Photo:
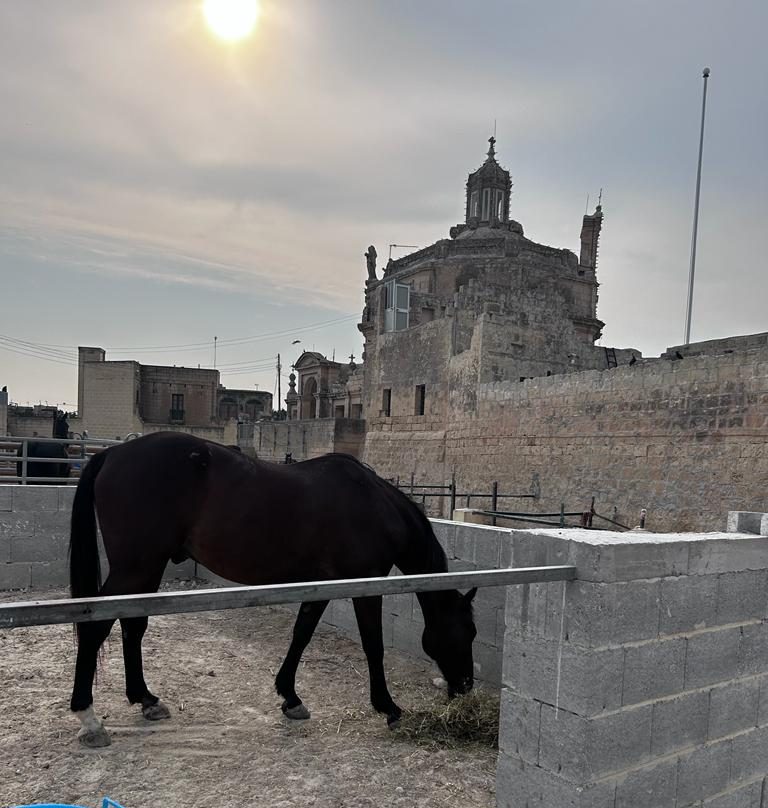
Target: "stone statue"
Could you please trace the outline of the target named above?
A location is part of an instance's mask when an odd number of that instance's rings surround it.
[[[370,281],[377,281],[376,272],[377,253],[375,247],[371,245],[365,255],[367,261],[368,279]]]

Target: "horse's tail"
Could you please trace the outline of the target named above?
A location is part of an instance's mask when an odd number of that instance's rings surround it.
[[[75,495],[72,512],[69,552],[70,580],[71,595],[75,598],[92,597],[97,595],[101,587],[101,575],[94,504],[94,486],[95,480],[104,462],[106,451],[102,451],[94,456],[88,463],[82,473]]]

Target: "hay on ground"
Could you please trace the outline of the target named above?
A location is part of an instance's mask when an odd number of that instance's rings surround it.
[[[413,711],[405,711],[395,734],[397,738],[428,746],[454,747],[475,744],[488,747],[498,748],[498,740],[500,699],[499,694],[483,690],[474,690],[470,694],[438,702],[426,709]]]

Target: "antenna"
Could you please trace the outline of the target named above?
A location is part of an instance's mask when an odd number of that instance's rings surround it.
[[[214,369],[216,368],[217,358],[217,336],[214,336],[214,358],[213,363]]]
[[[589,200],[590,194],[588,193],[586,198],[585,211],[585,216],[588,215]]]
[[[598,201],[598,206],[602,205],[601,204],[603,188],[601,186]]]
[[[497,130],[497,122],[495,118],[494,120],[494,127],[493,134],[494,138],[496,138]]]

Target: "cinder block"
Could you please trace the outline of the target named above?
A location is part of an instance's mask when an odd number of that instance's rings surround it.
[[[58,510],[66,512],[68,520],[70,518],[76,490],[76,486],[72,485],[67,486],[62,486],[58,488],[59,495],[58,500]]]
[[[559,565],[568,564],[570,541],[565,538],[539,533],[523,531],[515,531],[511,534],[512,546],[512,567],[519,567]]]
[[[699,687],[737,677],[740,671],[739,653],[741,636],[741,630],[737,627],[718,629],[689,637],[686,662],[685,688]]]
[[[660,580],[607,583],[586,582],[578,580],[566,584],[565,613],[564,629],[566,638],[573,643],[592,647],[657,638],[659,622]],[[560,637],[562,598],[551,598],[548,607],[547,635],[551,637]]]
[[[17,512],[24,511],[34,512],[45,511],[54,511],[58,510],[59,495],[57,486],[26,485],[13,487],[13,510]]]
[[[677,760],[673,759],[642,767],[617,780],[615,808],[669,808],[675,808],[676,804],[677,778]]]
[[[735,573],[725,573],[718,576],[717,613],[718,624],[736,623],[751,619],[765,617],[768,609],[768,570],[751,570]]]
[[[70,523],[69,516],[65,513],[61,511],[49,512],[51,511],[42,511],[34,515],[34,535],[53,539],[58,541],[69,540],[70,532]]]
[[[35,536],[31,537],[13,537],[10,542],[11,548],[11,562],[53,562],[66,560],[67,554],[67,548],[68,542],[62,537]]]
[[[475,562],[475,550],[476,542],[481,541],[470,529],[462,525],[456,532],[453,556],[457,560],[473,563]]]
[[[626,648],[624,668],[622,704],[629,705],[681,692],[684,686],[686,646],[686,639],[672,639],[672,640],[653,642]]]
[[[393,647],[404,653],[421,658],[426,657],[421,645],[421,640],[422,632],[412,621],[397,617],[395,616],[393,626]]]
[[[165,581],[180,580],[188,580],[194,577],[195,571],[195,564],[194,560],[190,558],[179,564],[175,564],[171,563],[167,565],[163,578]]]
[[[757,726],[760,685],[760,679],[752,678],[744,681],[730,682],[722,686],[713,688],[710,692],[710,703],[708,737],[713,740],[733,733]]]
[[[764,569],[768,568],[768,542],[765,537],[746,538],[735,534],[731,539],[714,539],[690,543],[688,571],[690,575],[722,573]]]
[[[760,779],[741,787],[730,789],[725,793],[703,803],[704,808],[761,808],[761,797],[763,789],[763,778]]]
[[[762,622],[745,626],[741,629],[741,645],[740,652],[741,672],[746,675],[768,673],[768,623]]]
[[[10,562],[11,550],[11,542],[10,537],[0,535],[0,564],[4,564]]]
[[[745,782],[765,774],[768,769],[768,726],[762,726],[751,731],[738,735],[732,739],[732,754],[730,774],[731,783]]]
[[[496,639],[497,619],[498,609],[493,606],[489,606],[476,602],[474,613],[474,620],[477,631],[477,641],[483,642],[491,645],[495,645]]]
[[[500,538],[498,533],[483,533],[476,538],[475,545],[475,549],[474,560],[480,569],[498,569],[500,558]]]
[[[761,523],[764,513],[760,512],[729,511],[727,518],[727,532],[761,534]]]
[[[560,774],[565,778],[579,782],[587,782],[648,762],[651,756],[652,705],[626,709],[605,715],[587,718],[542,704],[540,730],[539,765],[543,768]]]
[[[622,648],[590,650],[547,639],[531,637],[517,637],[508,630],[505,636],[503,672],[503,683],[517,691],[522,695],[561,707],[583,716],[590,716],[620,707],[624,653]]]
[[[675,634],[703,628],[716,624],[717,606],[717,589],[718,583],[716,575],[697,575],[674,578],[666,578],[661,581],[661,595],[659,631],[661,635]]]
[[[30,585],[32,589],[41,589],[55,587],[64,587],[69,585],[69,572],[68,565],[65,560],[57,560],[57,561],[33,563],[30,564],[31,574],[31,581]]]
[[[9,485],[0,485],[0,512],[10,512],[12,509],[12,487]]]
[[[502,650],[491,645],[475,641],[473,648],[473,659],[475,667],[475,677],[481,680],[497,686],[501,683],[502,663]]]
[[[768,724],[768,676],[763,676],[759,678],[760,684],[760,690],[758,714],[758,725]]]
[[[29,512],[15,512],[4,513],[0,518],[0,539],[14,537],[30,537],[34,535],[34,515]]]
[[[689,553],[689,542],[682,541],[656,542],[643,541],[641,533],[636,542],[627,542],[616,544],[595,544],[572,541],[567,562],[577,566],[579,580],[604,582],[628,581],[651,578],[685,575],[688,569]]]
[[[576,784],[543,769],[500,753],[497,771],[497,808],[615,808],[615,784],[611,782]]]
[[[535,765],[538,764],[538,758],[541,703],[531,699],[521,697],[507,688],[502,688],[499,724],[499,749],[503,753]]]
[[[410,620],[412,616],[415,597],[411,594],[397,594],[384,598],[384,605],[385,609],[389,604],[389,611],[398,616]]]
[[[31,582],[30,563],[2,563],[0,566],[0,591],[6,590],[29,589]]]
[[[653,705],[652,752],[654,756],[666,755],[677,750],[704,743],[707,738],[709,707],[709,691],[697,691],[692,693],[683,694],[677,697],[660,701]]]
[[[729,740],[697,748],[690,753],[681,755],[679,759],[678,772],[677,805],[686,806],[722,792],[728,786],[731,761],[731,741]]]

